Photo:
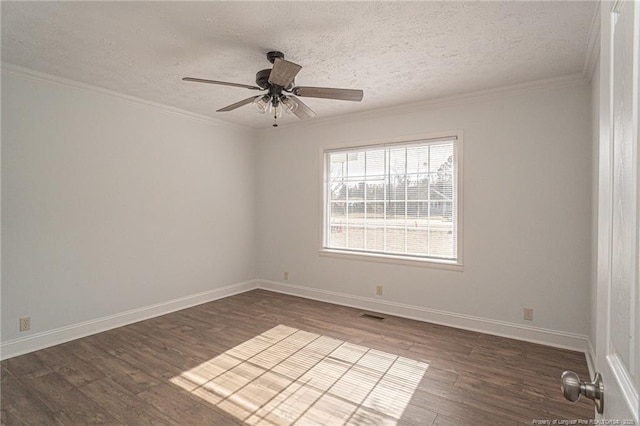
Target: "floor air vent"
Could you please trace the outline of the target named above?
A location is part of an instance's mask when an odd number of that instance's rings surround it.
[[[360,314],[360,317],[381,321],[385,319],[386,317],[380,314],[370,313],[365,312]]]

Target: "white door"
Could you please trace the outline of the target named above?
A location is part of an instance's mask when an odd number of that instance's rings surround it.
[[[613,420],[610,424],[638,424],[638,397],[640,370],[640,272],[640,228],[639,137],[638,114],[640,59],[640,2],[631,0],[601,3],[600,131],[598,209],[598,266],[596,366],[604,379],[604,412],[597,418]]]

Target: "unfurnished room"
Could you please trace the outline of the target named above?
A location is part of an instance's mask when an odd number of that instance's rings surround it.
[[[398,425],[639,425],[640,373],[640,2],[634,0],[562,1],[121,1],[1,1],[1,127],[0,402],[2,425]]]

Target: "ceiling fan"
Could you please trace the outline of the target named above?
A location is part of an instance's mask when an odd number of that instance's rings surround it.
[[[231,111],[248,104],[253,103],[259,112],[273,114],[274,120],[274,127],[278,126],[277,119],[281,117],[284,110],[295,115],[302,120],[312,118],[317,114],[297,97],[306,97],[332,99],[360,102],[363,98],[363,90],[300,86],[295,86],[294,80],[302,67],[284,59],[284,53],[277,51],[271,51],[267,53],[267,58],[273,65],[272,69],[266,69],[259,71],[256,75],[256,86],[227,82],[188,77],[184,77],[182,81],[213,84],[245,88],[253,90],[266,91],[266,93],[251,97],[217,110],[216,112],[224,112]]]

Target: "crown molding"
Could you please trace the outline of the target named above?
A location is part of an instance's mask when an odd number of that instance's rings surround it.
[[[356,118],[374,118],[391,114],[398,114],[445,107],[484,101],[505,97],[547,90],[587,85],[589,82],[582,72],[562,76],[504,86],[483,90],[424,100],[416,102],[380,108],[317,119],[305,122],[286,123],[279,126],[284,129],[289,128],[312,126],[316,124],[328,124]],[[270,128],[257,128],[262,132],[267,132]]]
[[[246,131],[255,129],[203,115],[198,114],[178,108],[150,101],[111,90],[65,78],[52,75],[9,63],[3,62],[0,67],[1,73],[9,73],[24,78],[36,81],[50,83],[60,85],[82,91],[89,92],[123,100],[134,103],[143,105],[173,115],[217,126],[233,127]]]
[[[587,50],[583,67],[582,73],[587,80],[591,81],[599,58],[600,48],[600,37],[601,5],[599,1],[593,16],[589,32],[587,46]]]
[[[332,123],[357,118],[373,118],[390,114],[396,114],[420,110],[432,109],[489,100],[506,96],[516,95],[538,91],[583,85],[589,82],[585,74],[581,72],[547,79],[538,80],[493,88],[448,96],[429,99],[411,103],[373,109],[336,116],[332,116],[313,120],[308,122],[297,122],[279,125],[282,129]],[[96,86],[44,73],[20,66],[8,63],[2,63],[0,69],[2,73],[9,73],[36,81],[45,82],[66,86],[77,90],[86,91],[120,99],[150,107],[171,114],[214,125],[230,127],[258,133],[271,130],[271,126],[267,127],[256,127],[238,124],[199,114],[139,98]]]

